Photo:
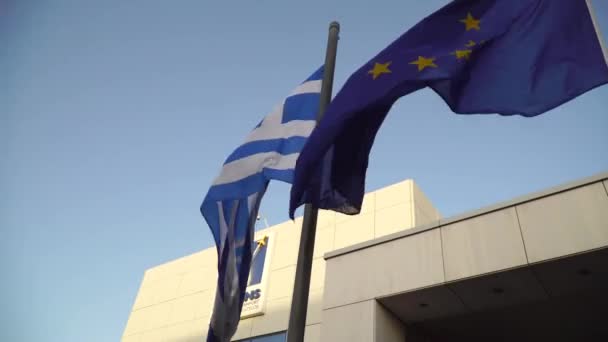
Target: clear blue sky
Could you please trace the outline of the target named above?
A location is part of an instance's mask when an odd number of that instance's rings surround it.
[[[348,75],[418,20],[445,4],[447,0],[339,1],[164,1],[140,0],[68,1],[0,0],[0,267],[3,276],[0,285],[0,341],[119,341],[143,274],[147,268],[213,245],[210,233],[197,208],[225,157],[242,141],[248,131],[284,96],[323,62],[328,22],[339,19],[342,29],[337,63],[335,91],[342,85]],[[384,123],[372,152],[367,187],[368,191],[408,178],[415,179],[445,217],[537,190],[608,170],[608,86],[603,86],[537,118],[454,115],[435,94],[424,90],[400,100]],[[272,224],[286,221],[288,186],[273,184],[260,209]],[[594,0],[602,31],[608,35],[608,1]]]

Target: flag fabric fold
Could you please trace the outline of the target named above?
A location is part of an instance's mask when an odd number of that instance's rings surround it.
[[[325,111],[323,119],[311,135],[303,149],[297,162],[290,200],[290,217],[302,203],[311,203],[322,209],[329,209],[348,214],[357,214],[360,210],[363,197],[368,158],[376,133],[393,104],[401,97],[428,86],[444,100],[453,112],[461,114],[490,114],[532,116],[539,115],[592,89],[608,82],[608,70],[605,53],[586,0],[462,0],[452,2],[421,21],[352,74]]]
[[[201,204],[200,211],[213,233],[218,255],[218,275],[215,302],[207,337],[207,342],[228,342],[236,331],[240,317],[252,259],[252,246],[255,224],[260,203],[269,182],[273,179],[291,183],[293,178],[295,163],[309,135],[314,129],[319,106],[323,67],[321,67],[300,85],[252,130],[244,143],[240,146],[228,157]]]

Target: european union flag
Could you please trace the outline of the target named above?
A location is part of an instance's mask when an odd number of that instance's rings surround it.
[[[423,20],[404,34],[351,75],[327,109],[323,119],[311,135],[296,164],[294,183],[291,191],[290,216],[301,203],[312,203],[321,208],[352,214],[360,212],[369,153],[376,134],[390,108],[398,98],[425,87],[430,87],[447,103],[453,112],[463,114],[491,114],[533,116],[543,113],[592,89],[608,82],[607,60],[587,0],[464,0],[452,2]],[[323,169],[319,166],[325,157]]]

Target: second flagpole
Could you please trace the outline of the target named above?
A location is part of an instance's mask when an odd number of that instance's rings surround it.
[[[314,252],[314,246],[316,231],[318,209],[310,204],[305,205],[300,241],[291,306],[289,322],[287,333],[287,342],[303,342],[304,338],[312,264]],[[319,111],[317,117],[317,122],[319,122],[331,100],[337,48],[340,27],[338,22],[330,22],[329,29],[328,38],[320,98]]]

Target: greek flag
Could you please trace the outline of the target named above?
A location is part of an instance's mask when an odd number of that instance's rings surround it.
[[[219,175],[214,181],[201,205],[200,209],[214,236],[218,255],[218,280],[214,307],[207,338],[208,342],[228,342],[236,331],[240,316],[252,260],[252,246],[255,223],[260,202],[270,180],[274,179],[292,183],[296,161],[308,137],[316,125],[315,117],[318,113],[323,66],[302,83],[251,131],[245,142],[234,151],[226,160]]]

